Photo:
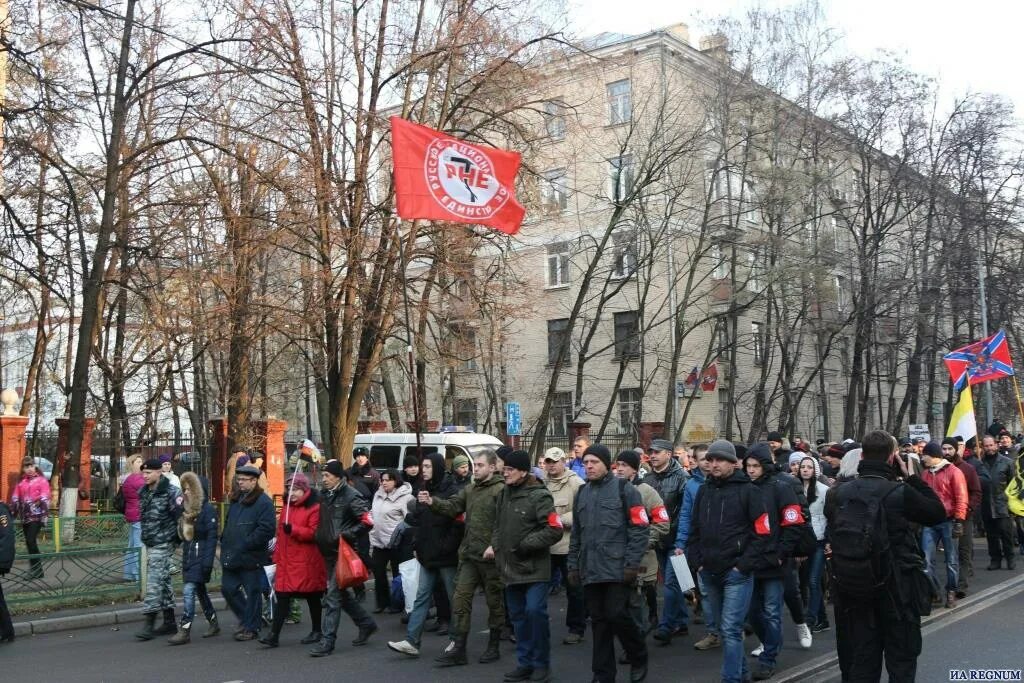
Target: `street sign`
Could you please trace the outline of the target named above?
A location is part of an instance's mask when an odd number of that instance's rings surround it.
[[[926,441],[930,441],[930,432],[928,424],[909,424],[909,437],[912,441],[918,438],[922,438]]]
[[[506,405],[506,433],[510,436],[520,436],[522,427],[521,422],[521,417],[520,404],[517,402],[508,402]]]

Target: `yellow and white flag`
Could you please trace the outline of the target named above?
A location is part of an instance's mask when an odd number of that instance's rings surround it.
[[[971,386],[965,382],[952,412],[946,436],[951,437],[960,436],[965,442],[977,436],[977,428],[972,395]]]

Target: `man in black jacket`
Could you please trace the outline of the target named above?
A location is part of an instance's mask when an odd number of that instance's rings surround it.
[[[723,659],[721,678],[724,683],[737,683],[747,679],[747,668],[743,646],[743,623],[748,613],[753,589],[753,572],[762,556],[766,554],[765,541],[770,533],[768,515],[759,490],[744,472],[735,467],[738,460],[735,447],[727,441],[720,440],[712,443],[706,456],[710,464],[710,473],[695,498],[686,552],[689,564],[697,568],[707,599],[706,610],[717,616],[723,645]]]
[[[7,505],[0,500],[0,576],[7,574],[13,566],[15,555],[15,534],[14,519]],[[13,642],[15,635],[12,620],[3,593],[2,586],[0,586],[0,643]]]
[[[897,441],[885,431],[873,431],[862,439],[862,459],[858,467],[858,478],[830,490],[827,496],[824,511],[828,524],[826,553],[834,564],[840,561],[836,547],[832,547],[837,522],[861,501],[881,500],[888,539],[891,573],[874,601],[848,595],[836,584],[835,604],[836,638],[839,662],[843,680],[856,681],[877,681],[881,679],[883,656],[890,680],[894,683],[915,681],[917,660],[922,646],[920,623],[922,612],[930,609],[930,583],[923,571],[924,561],[911,523],[932,527],[947,519],[944,506],[933,490],[916,475],[909,475],[906,464],[899,456]]]
[[[750,479],[761,490],[763,503],[768,514],[770,532],[766,539],[766,552],[759,557],[754,573],[754,587],[751,601],[750,622],[763,645],[752,677],[756,680],[765,680],[773,675],[783,640],[782,629],[782,612],[785,574],[800,538],[800,529],[806,522],[801,505],[789,483],[779,479],[772,454],[767,444],[761,443],[750,448],[745,459],[745,469]]]
[[[145,484],[140,491],[139,502],[142,541],[147,551],[147,576],[142,611],[145,617],[143,629],[134,635],[140,640],[150,640],[155,636],[175,634],[177,627],[174,616],[174,597],[171,579],[171,561],[178,541],[177,521],[181,514],[182,497],[180,490],[162,475],[160,460],[153,458],[146,461],[141,468]],[[163,613],[163,623],[159,628],[154,625],[159,612]]]
[[[343,538],[354,549],[358,547],[361,536],[366,535],[373,524],[368,501],[346,482],[345,472],[338,460],[330,460],[323,467],[320,515],[315,538],[326,566],[328,581],[327,591],[323,599],[322,638],[310,652],[313,657],[330,656],[334,648],[340,614],[342,610],[351,618],[360,631],[351,644],[358,646],[366,644],[367,640],[379,627],[356,599],[351,590],[338,587],[335,571],[339,549],[339,540]]]
[[[669,644],[673,635],[688,635],[688,615],[684,598],[669,558],[674,555],[673,545],[678,529],[679,512],[688,475],[673,455],[673,443],[664,439],[653,439],[649,453],[652,470],[642,481],[649,485],[660,495],[671,522],[669,533],[655,547],[660,570],[664,580],[664,605],[660,622],[653,636],[655,640],[665,645]]]

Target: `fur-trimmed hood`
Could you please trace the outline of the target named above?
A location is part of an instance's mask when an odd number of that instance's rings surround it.
[[[179,522],[179,536],[186,541],[191,541],[194,537],[194,523],[201,512],[206,498],[206,493],[199,477],[194,472],[185,472],[180,477],[183,499],[182,505],[183,509]]]

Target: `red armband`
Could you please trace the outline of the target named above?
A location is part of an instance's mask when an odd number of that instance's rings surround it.
[[[364,526],[371,527],[375,524],[374,523],[370,512],[364,512],[362,516],[360,517],[360,521]]]
[[[760,536],[770,535],[771,531],[769,518],[767,513],[763,513],[760,517],[758,517],[754,524],[755,533]]]
[[[552,511],[547,518],[547,523],[549,527],[559,529],[563,529],[563,525],[557,512]]]
[[[630,518],[630,523],[635,526],[649,526],[649,519],[645,509],[641,504],[630,508],[629,514]]]
[[[802,513],[801,505],[793,504],[783,508],[781,518],[781,526],[785,527],[788,526],[800,525],[805,523],[805,519]]]
[[[466,517],[465,512],[464,512],[454,518],[454,521],[460,523],[465,523],[465,519]]]
[[[665,523],[671,521],[666,508],[662,505],[653,509],[651,517],[654,523]]]

